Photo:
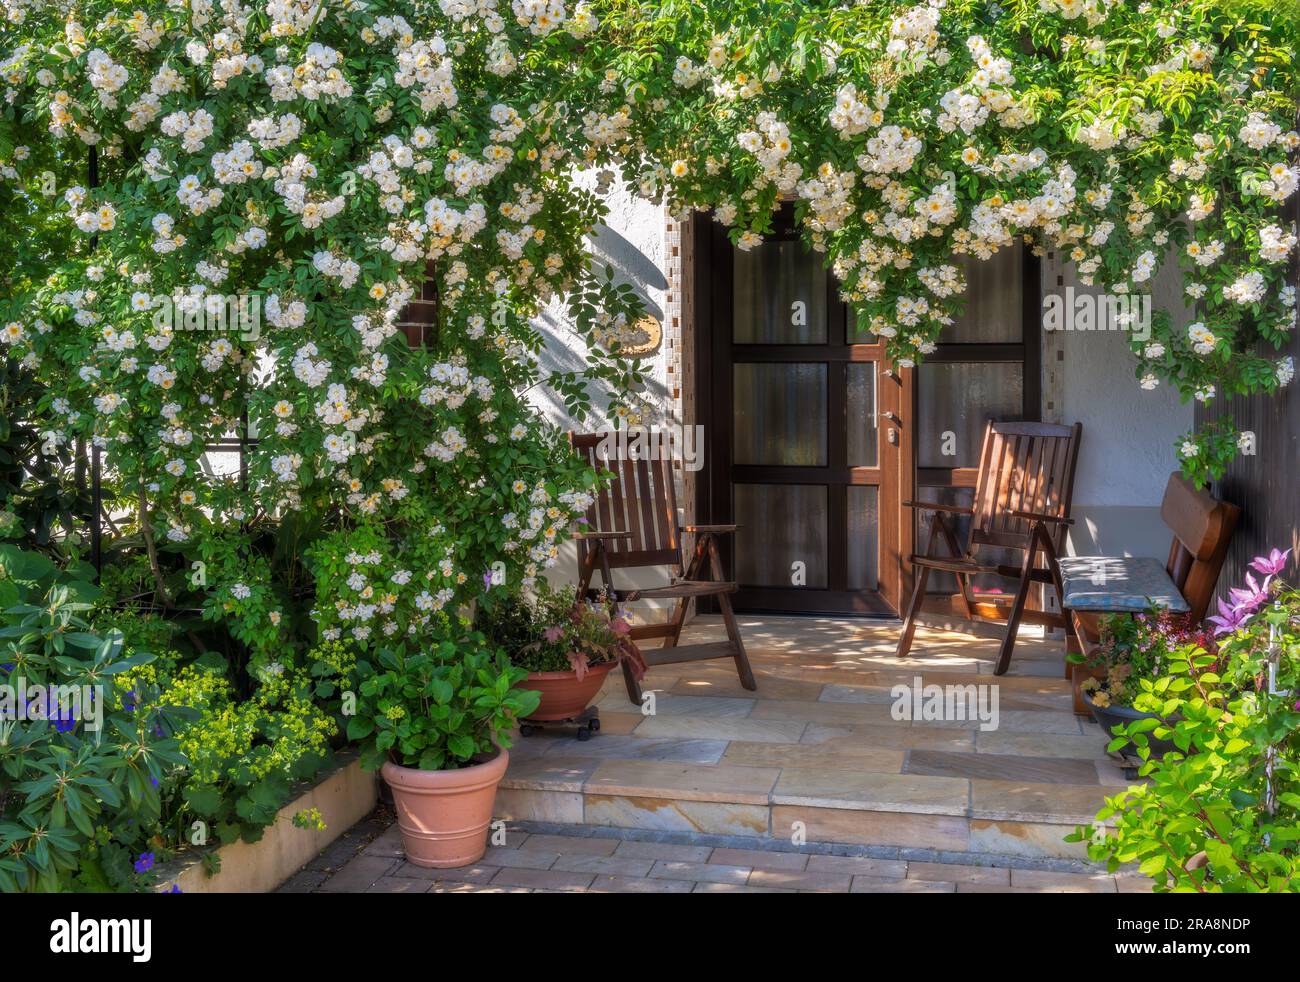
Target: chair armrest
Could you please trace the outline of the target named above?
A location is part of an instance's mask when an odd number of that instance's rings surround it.
[[[728,533],[736,531],[739,527],[737,524],[719,524],[711,525],[685,525],[680,527],[682,532],[699,533]]]
[[[906,500],[902,502],[902,506],[922,510],[930,510],[958,514],[972,515],[974,511],[973,506],[961,506],[935,502]]]
[[[630,538],[633,533],[626,531],[587,531],[574,533],[571,537],[575,540],[609,540],[621,538]]]
[[[1011,510],[1007,513],[1015,517],[1031,521],[1037,521],[1047,523],[1053,523],[1068,526],[1074,524],[1074,520],[1067,517],[1052,516],[1028,511],[1016,510]]]

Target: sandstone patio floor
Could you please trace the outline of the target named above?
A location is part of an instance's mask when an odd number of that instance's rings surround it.
[[[1062,841],[1077,824],[1091,822],[1104,797],[1129,783],[1104,753],[1105,739],[1096,724],[1073,715],[1060,642],[1022,637],[1008,675],[992,676],[998,641],[922,627],[908,659],[894,657],[897,622],[744,616],[740,621],[759,689],[741,689],[730,659],[653,668],[643,687],[655,696],[651,715],[629,702],[620,675],[612,672],[598,699],[602,730],[588,742],[554,729],[516,740],[496,804],[499,841],[477,865],[460,870],[428,871],[403,862],[398,831],[385,820],[362,823],[286,884],[286,890],[434,892],[559,890],[657,892],[783,890],[906,892],[1147,890],[1147,878],[1125,873],[1114,877],[1086,863],[1083,846]],[[997,684],[999,727],[981,731],[978,720],[894,720],[891,688],[919,679],[927,685]],[[721,621],[704,616],[690,623],[682,643],[722,639]]]
[[[497,812],[507,820],[831,842],[908,847],[997,855],[1083,858],[1084,850],[1061,840],[1077,823],[1090,823],[1105,797],[1127,784],[1120,767],[1104,756],[1105,739],[1096,725],[1073,714],[1061,642],[1024,638],[1018,644],[1010,673],[1000,678],[991,675],[999,644],[994,640],[922,628],[908,658],[895,657],[896,623],[812,618],[742,617],[742,629],[759,688],[754,693],[741,689],[730,659],[655,667],[643,687],[654,694],[652,715],[629,702],[619,673],[611,673],[598,700],[602,729],[592,740],[579,742],[571,732],[548,731],[515,741],[508,774],[498,794]],[[919,678],[924,685],[992,684],[998,686],[998,728],[982,731],[978,720],[895,721],[891,688]],[[722,639],[722,627],[716,617],[693,620],[682,643]]]

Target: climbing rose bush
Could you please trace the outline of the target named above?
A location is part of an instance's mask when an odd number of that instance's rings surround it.
[[[1292,362],[1275,356],[1296,326],[1295,294],[1283,275],[1297,239],[1281,208],[1296,191],[1296,12],[1261,1],[848,3],[766,0],[647,4],[532,0],[169,2],[1,0],[0,212],[16,262],[5,278],[2,342],[49,386],[50,446],[81,440],[97,446],[152,555],[161,547],[205,564],[210,611],[267,658],[281,637],[283,599],[268,561],[242,547],[248,522],[327,510],[338,523],[310,546],[319,631],[364,642],[418,631],[502,579],[529,581],[553,562],[570,521],[588,506],[591,477],[532,408],[545,389],[577,413],[612,394],[610,413],[635,420],[642,375],[617,352],[634,334],[640,304],[589,261],[585,238],[604,213],[596,192],[613,172],[679,216],[710,207],[742,250],[756,245],[782,199],[792,198],[804,237],[834,271],[864,337],[883,336],[901,366],[922,360],[963,303],[959,256],[987,257],[1018,244],[1065,253],[1084,281],[1115,292],[1147,290],[1160,265],[1177,264],[1196,320],[1177,332],[1166,315],[1136,348],[1136,385],[1174,384],[1186,399],[1275,390],[1291,380]],[[545,371],[535,316],[546,303],[560,304],[583,337],[584,372]],[[1199,479],[1224,467],[1236,434],[1207,430],[1178,448],[1185,471]],[[244,431],[259,440],[244,475],[205,471],[203,446]],[[413,350],[396,323],[408,306],[433,322]]]

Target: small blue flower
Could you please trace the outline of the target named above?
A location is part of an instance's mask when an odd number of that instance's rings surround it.
[[[155,854],[151,852],[142,853],[134,864],[134,871],[141,874],[150,870],[153,866],[155,862]]]

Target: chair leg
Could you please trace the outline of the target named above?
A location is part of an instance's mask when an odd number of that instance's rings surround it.
[[[900,658],[906,657],[910,650],[915,632],[917,619],[924,601],[925,593],[930,568],[924,566],[914,567],[916,574],[916,582],[895,654]]]
[[[717,596],[719,605],[726,627],[728,636],[735,648],[734,659],[741,684],[744,689],[751,691],[756,691],[757,687],[732,608],[729,595],[724,593]]]
[[[621,665],[628,694],[629,700],[640,709],[642,705],[643,698],[641,689],[639,683],[634,676],[628,663],[625,659]]]
[[[1032,533],[1025,557],[1019,584],[1011,607],[1008,614],[1007,632],[1000,649],[999,657],[994,674],[999,676],[1005,674],[1010,665],[1018,629],[1027,601],[1039,546],[1036,533]]]
[[[669,623],[672,627],[672,632],[665,637],[663,643],[662,648],[671,648],[677,646],[684,623],[688,602],[687,598],[680,598],[677,602]]]

